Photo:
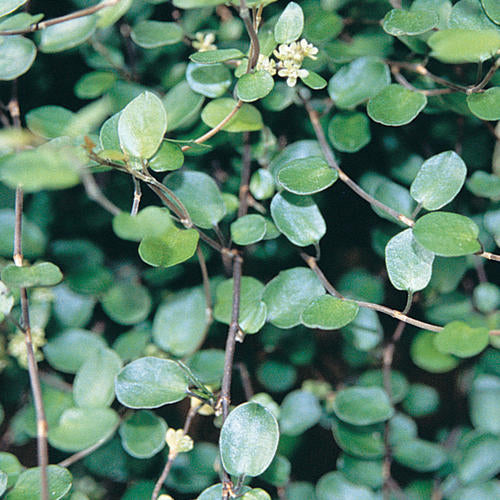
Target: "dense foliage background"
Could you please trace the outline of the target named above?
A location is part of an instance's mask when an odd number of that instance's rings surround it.
[[[303,1],[123,0],[50,2],[0,0],[0,336],[0,497],[8,499],[155,499],[213,499],[238,497],[248,500],[427,499],[480,500],[500,497],[500,332],[499,304],[500,178],[500,11],[496,0],[307,0]]]

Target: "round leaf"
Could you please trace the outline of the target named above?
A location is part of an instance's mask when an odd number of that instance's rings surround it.
[[[441,208],[454,199],[464,184],[467,172],[467,167],[459,155],[452,151],[447,151],[431,157],[424,162],[412,183],[410,191],[411,196],[427,210],[436,210]]]
[[[119,430],[122,444],[125,450],[132,456],[139,459],[144,459],[149,458],[155,455],[165,447],[165,437],[167,429],[167,424],[162,418],[149,411],[142,410],[133,414],[122,423]]]
[[[222,463],[224,468],[229,474],[238,476],[242,475],[253,476],[258,476],[267,469],[275,455],[279,439],[279,429],[275,418],[265,407],[253,402],[249,402],[238,406],[230,413],[223,426],[221,431],[219,443]]]
[[[184,162],[184,154],[179,146],[171,142],[164,141],[161,145],[157,153],[153,156],[149,162],[149,166],[153,171],[157,172],[172,171],[181,168]]]
[[[180,25],[173,22],[163,22],[147,20],[144,20],[135,25],[132,30],[130,35],[133,41],[142,48],[151,49],[175,44],[182,41],[184,34]]]
[[[310,269],[299,267],[283,271],[266,285],[262,300],[266,303],[268,311],[268,320],[274,325],[280,328],[291,328],[299,324],[301,315],[308,304],[315,298],[325,294],[324,288],[317,276]]]
[[[21,6],[25,4],[28,0],[3,0],[2,4],[0,7],[0,17],[2,17],[13,12]]]
[[[328,136],[333,146],[339,151],[352,153],[360,150],[370,142],[371,136],[369,121],[364,113],[355,112],[349,113],[341,113],[334,115],[328,126]]]
[[[496,434],[500,434],[500,422],[497,416],[500,412],[500,377],[489,374],[479,374],[473,381],[469,397],[470,418],[475,428],[484,431]]]
[[[345,109],[350,109],[376,95],[385,87],[390,84],[390,72],[388,66],[383,63],[380,59],[372,57],[361,57],[356,59],[348,65],[343,67],[330,79],[328,87],[328,92],[338,108]]]
[[[366,487],[351,482],[340,472],[337,471],[333,472],[329,472],[321,477],[316,486],[316,496],[318,500],[346,500],[350,499],[363,500],[375,500],[375,495]]]
[[[435,212],[426,215],[418,219],[413,229],[413,234],[418,243],[419,243],[428,250],[438,255],[449,257],[466,255],[475,253],[481,250],[481,246],[478,240],[479,230],[478,226],[470,219],[459,214],[444,212]]]
[[[436,470],[446,461],[446,453],[442,447],[434,443],[418,439],[411,440],[403,440],[394,447],[394,459],[399,463],[419,472],[428,472]]]
[[[260,113],[254,106],[244,103],[236,113],[221,129],[227,132],[248,132],[260,130],[263,126],[262,118]],[[210,127],[215,127],[225,119],[232,111],[236,105],[236,101],[230,98],[222,98],[211,101],[202,111],[201,117],[204,123]]]
[[[50,26],[41,31],[41,36],[39,48],[41,52],[48,53],[53,53],[67,50],[78,46],[84,43],[87,39],[91,37],[96,28],[96,17],[91,15],[74,19]]]
[[[78,81],[75,86],[75,95],[81,99],[95,99],[111,89],[117,78],[115,74],[103,71],[96,71],[83,75]]]
[[[462,358],[474,356],[481,352],[488,345],[489,339],[488,328],[473,328],[461,321],[454,321],[449,323],[439,332],[435,335],[434,342],[435,347],[441,352],[447,354],[452,354]]]
[[[103,309],[109,317],[119,324],[128,325],[138,323],[142,321],[148,316],[151,309],[152,301],[151,297],[147,288],[135,283],[117,283],[106,292],[101,301]]]
[[[413,341],[410,351],[410,354],[413,362],[419,367],[431,373],[445,373],[455,368],[459,362],[456,358],[449,354],[445,354],[438,351],[434,344],[435,333],[425,331],[421,331]]]
[[[390,374],[391,392],[391,400],[393,404],[398,403],[404,399],[408,391],[408,383],[404,375],[397,371],[391,370]],[[384,373],[380,370],[368,370],[363,373],[358,380],[358,385],[366,387],[377,387],[384,388]]]
[[[385,256],[386,266],[390,281],[396,289],[411,292],[422,290],[427,286],[432,276],[432,266],[434,259],[434,254],[426,249],[415,240],[411,229],[407,229],[392,238],[387,244],[385,250]]]
[[[244,58],[245,56],[241,51],[237,49],[232,48],[230,49],[213,50],[198,52],[194,53],[189,56],[190,60],[196,63],[201,64],[213,64],[220,63],[231,60],[240,59]]]
[[[263,216],[256,214],[252,214],[241,217],[231,224],[231,236],[234,243],[244,246],[255,243],[263,239],[266,233],[267,224],[265,219]]]
[[[377,427],[370,426],[366,427],[354,426],[345,423],[339,420],[335,419],[332,424],[332,431],[336,442],[341,449],[354,456],[365,459],[373,459],[383,457],[384,453],[383,431]]]
[[[300,195],[307,195],[322,191],[332,185],[338,179],[338,172],[329,167],[322,157],[316,156],[289,161],[278,173],[278,182],[288,191]]]
[[[30,131],[46,139],[55,138],[65,134],[65,131],[68,127],[74,118],[75,114],[69,110],[61,106],[47,105],[49,106],[41,106],[29,111],[26,115],[26,124]]]
[[[185,397],[188,384],[184,371],[174,361],[151,357],[143,357],[128,364],[118,373],[115,383],[116,396],[123,405],[132,408],[154,408],[179,401]]]
[[[62,280],[63,276],[60,270],[55,264],[48,262],[44,262],[29,266],[18,267],[12,264],[7,266],[2,269],[1,276],[2,281],[11,288],[47,287],[56,285]]]
[[[358,305],[353,302],[346,300],[337,298],[330,295],[325,295],[315,299],[306,307],[301,316],[301,320],[304,325],[310,328],[318,328],[324,330],[335,330],[345,326],[355,319],[359,309]]]
[[[338,392],[333,403],[333,409],[338,418],[352,425],[368,425],[388,420],[394,414],[394,410],[385,391],[378,387],[351,387]]]
[[[6,36],[0,38],[0,80],[14,80],[28,71],[32,65],[36,57],[36,47],[32,41],[26,38],[18,36]]]
[[[68,452],[76,452],[87,448],[101,441],[105,441],[111,437],[115,430],[119,421],[119,417],[115,411],[108,408],[67,408],[62,414],[57,425],[50,428],[48,436],[49,443],[57,449]]]
[[[205,229],[210,229],[220,221],[224,216],[226,212],[225,205],[219,189],[214,180],[208,175],[202,172],[186,171],[172,173],[165,178],[164,183],[180,200],[188,212],[194,224]]]
[[[318,423],[321,417],[321,407],[317,398],[311,392],[300,390],[288,393],[282,403],[280,409],[280,417],[279,419],[281,432],[286,435],[291,436],[297,436],[301,434]]]
[[[481,0],[482,5],[486,13],[491,20],[497,24],[500,24],[500,6],[496,0]]]
[[[271,75],[266,71],[263,70],[244,74],[239,80],[237,86],[237,95],[240,100],[247,102],[252,102],[265,97],[270,93],[274,86],[274,81]]]
[[[207,318],[205,298],[202,288],[194,288],[168,297],[166,301],[160,305],[155,315],[152,332],[155,343],[162,349],[178,357],[182,357],[197,351],[204,339],[207,327]]]
[[[301,7],[296,2],[289,2],[287,6],[278,19],[274,29],[274,37],[276,41],[281,44],[288,44],[298,39],[303,31],[304,23],[304,15]]]
[[[495,121],[500,119],[500,86],[492,87],[481,93],[475,93],[467,96],[467,104],[472,113],[483,120]]]
[[[420,417],[429,415],[435,412],[439,405],[439,393],[432,387],[422,384],[417,383],[410,386],[402,405],[403,408],[406,413],[414,417]]]
[[[274,222],[278,229],[282,233],[294,244],[298,246],[303,247],[319,242],[326,232],[326,224],[317,206],[311,197],[307,196],[300,196],[286,192],[282,192],[275,195],[272,200],[271,205],[271,214]]]
[[[398,84],[391,84],[385,88],[368,102],[367,112],[371,119],[384,125],[393,126],[400,126],[410,123],[425,107],[427,103],[427,99],[425,95],[408,89]]]
[[[121,113],[118,122],[118,133],[122,150],[134,157],[147,159],[152,157],[156,152],[160,146],[167,128],[167,117],[165,109],[160,99],[152,93],[147,91],[141,94],[130,102]]]
[[[167,112],[168,120],[168,131],[172,131],[176,129],[184,126],[190,123],[199,116],[198,114],[205,98],[192,90],[187,82],[183,80],[168,91],[163,100],[164,105]]]
[[[478,483],[492,478],[500,472],[500,438],[490,434],[482,433],[471,437],[461,454],[461,459],[457,466],[457,475],[459,480],[463,483]]]
[[[37,467],[23,471],[20,476],[14,487],[5,497],[6,500],[32,500],[35,498],[41,498],[41,468]],[[58,500],[63,498],[70,490],[72,486],[72,477],[69,471],[65,468],[50,464],[47,468],[47,474],[49,494],[49,500]]]
[[[500,31],[496,30],[484,30],[480,31],[457,28],[452,28],[435,32],[428,38],[428,43],[432,50],[431,55],[437,59],[446,63],[457,63],[480,62],[488,60],[495,55],[500,48]]]
[[[189,63],[186,72],[186,79],[189,85],[194,92],[198,93],[210,98],[218,98],[225,94],[232,82],[231,74],[228,68],[223,64],[207,65],[202,65],[194,63]]]
[[[401,9],[393,9],[386,14],[383,21],[383,29],[388,33],[394,36],[409,35],[418,35],[426,32],[438,25],[439,19],[435,12],[422,10],[414,10],[408,11]]]

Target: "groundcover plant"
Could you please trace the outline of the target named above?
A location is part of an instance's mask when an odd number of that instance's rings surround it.
[[[0,497],[6,500],[174,500],[377,500],[417,499],[478,500],[500,498],[500,314],[500,125],[500,3],[496,0],[306,0],[299,2],[264,0],[67,0],[59,2],[0,0]]]

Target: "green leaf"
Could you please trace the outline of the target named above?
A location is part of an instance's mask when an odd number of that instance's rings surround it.
[[[379,59],[374,57],[361,57],[356,59],[348,65],[341,67],[329,81],[328,90],[330,96],[334,101],[336,107],[343,109],[350,109],[376,95],[383,89],[391,83],[389,67]]]
[[[8,477],[6,473],[0,470],[0,495],[3,495],[5,492],[7,488]]]
[[[335,330],[345,326],[356,318],[359,308],[356,303],[346,300],[337,298],[330,295],[324,295],[313,300],[303,311],[301,317],[301,322],[306,326],[310,328],[318,328],[324,330]]]
[[[180,200],[188,212],[194,224],[205,229],[211,229],[223,218],[226,212],[224,201],[217,185],[213,179],[205,173],[190,171],[174,172],[165,178],[164,183]]]
[[[491,20],[497,24],[500,24],[500,7],[497,1],[495,0],[481,0],[482,5],[487,15]]]
[[[390,374],[391,392],[391,400],[393,404],[401,402],[408,392],[408,383],[404,375],[398,371],[391,370]],[[358,385],[365,387],[377,387],[384,388],[384,375],[382,370],[366,370],[360,377],[358,381]]]
[[[482,434],[473,435],[462,451],[460,462],[457,465],[457,473],[458,479],[464,484],[477,483],[490,479],[499,473],[500,469],[500,438],[491,434],[481,433]]]
[[[142,410],[136,412],[123,421],[120,427],[119,431],[123,447],[127,453],[135,458],[142,459],[151,458],[164,448],[165,444],[165,436],[168,427],[164,419],[149,411]]]
[[[424,162],[412,183],[410,191],[412,197],[423,206],[426,210],[436,210],[441,208],[454,199],[464,184],[467,172],[467,167],[461,158],[453,151],[447,151],[431,157]]]
[[[500,412],[500,377],[488,374],[478,374],[474,380],[469,395],[469,410],[471,422],[475,428],[479,430],[496,434],[500,434],[500,422],[497,416]]]
[[[369,425],[387,420],[393,416],[394,410],[385,391],[378,387],[352,387],[338,391],[332,405],[334,411],[338,418],[352,425]]]
[[[300,324],[300,318],[302,313],[309,303],[315,298],[325,294],[325,291],[320,281],[310,269],[298,267],[279,272],[277,276],[266,285],[262,300],[266,303],[268,311],[268,320],[274,325],[280,328],[291,328],[296,325]]]
[[[132,408],[155,408],[182,400],[188,388],[188,382],[184,371],[174,361],[151,357],[144,357],[127,364],[118,374],[115,381],[116,398],[125,406]]]
[[[412,361],[419,367],[431,373],[444,373],[454,369],[459,364],[459,360],[449,354],[445,354],[438,351],[434,343],[435,333],[426,331],[421,331],[413,341],[411,346],[410,353]]]
[[[51,366],[57,370],[67,373],[76,373],[86,360],[96,356],[99,350],[106,347],[104,340],[96,334],[89,331],[78,329],[70,329],[64,331],[57,336],[49,340],[48,344],[44,348],[44,354]]]
[[[18,36],[5,36],[0,38],[0,80],[14,80],[28,71],[31,67],[35,60],[37,51],[36,47],[32,41],[26,38]]]
[[[83,408],[96,408],[110,406],[114,399],[114,381],[115,377],[122,367],[122,363],[119,357],[113,350],[100,348],[93,356],[88,358],[81,366],[76,374],[73,385],[73,395],[76,405]]]
[[[252,102],[265,97],[270,93],[274,86],[274,81],[272,76],[266,71],[261,70],[251,73],[246,73],[238,80],[237,89],[237,95],[240,100],[247,102]]]
[[[438,31],[432,34],[427,42],[432,50],[431,55],[442,62],[449,63],[483,62],[493,57],[500,48],[500,31],[496,30],[485,30],[481,31],[455,28]]]
[[[300,196],[286,192],[276,193],[271,202],[271,213],[273,220],[280,232],[284,234],[292,243],[298,246],[303,247],[319,242],[326,232],[326,224],[316,204],[312,198],[308,196]]]
[[[383,457],[384,453],[384,449],[383,432],[376,426],[369,426],[363,427],[350,425],[334,418],[332,425],[332,431],[336,442],[341,449],[354,456],[365,459],[374,459]]]
[[[253,402],[249,402],[238,406],[229,414],[221,430],[219,443],[222,465],[229,474],[239,476],[243,475],[255,477],[259,475],[267,469],[275,455],[279,439],[279,431],[276,419],[269,411],[259,404]]]
[[[303,31],[304,23],[304,15],[301,7],[296,2],[289,2],[284,10],[278,19],[274,28],[274,36],[276,41],[280,44],[288,44],[298,39]]]
[[[152,301],[148,289],[139,284],[133,283],[117,283],[110,288],[104,295],[101,300],[102,307],[108,316],[117,323],[125,325],[135,324],[141,322],[148,316],[151,309]]]
[[[267,226],[265,218],[263,216],[256,214],[252,214],[241,217],[231,224],[231,236],[234,243],[244,246],[252,244],[262,240],[265,235]]]
[[[195,500],[220,500],[222,497],[222,482],[217,484],[213,485],[206,489],[201,492],[200,496]],[[243,493],[250,491],[250,488],[247,486],[242,486],[239,494]],[[241,500],[245,497],[240,497]]]
[[[159,347],[175,356],[182,357],[191,354],[197,350],[204,340],[207,328],[207,317],[205,297],[202,288],[193,288],[168,297],[158,308],[154,318],[152,331],[154,341]]]
[[[220,383],[222,379],[224,367],[224,361],[225,355],[223,350],[215,349],[206,349],[198,351],[189,359],[187,363],[192,372],[199,378],[202,383],[213,386],[220,387]]]
[[[157,172],[172,171],[181,168],[184,162],[184,155],[180,147],[172,142],[164,141],[161,145],[157,153],[153,156],[149,162],[149,166],[153,171]]]
[[[337,113],[328,124],[328,136],[333,146],[339,151],[352,153],[360,150],[370,142],[371,136],[369,121],[365,114],[360,112]]]
[[[151,49],[175,44],[182,41],[184,34],[182,27],[178,23],[172,22],[163,22],[148,20],[143,20],[134,26],[130,35],[133,41],[142,48]]]
[[[16,456],[10,453],[6,452],[0,452],[0,471],[4,472],[8,477],[7,483],[7,487],[10,488],[15,484],[20,474],[23,470],[23,467]]]
[[[422,290],[427,286],[432,276],[432,266],[434,259],[434,254],[426,249],[415,240],[411,229],[406,229],[392,238],[387,244],[385,248],[385,258],[386,266],[390,281],[396,289],[411,292]]]
[[[430,251],[441,256],[451,257],[472,254],[481,250],[481,246],[478,240],[479,230],[478,226],[470,219],[464,216],[458,214],[446,212],[435,212],[425,215],[418,219],[413,229],[413,234],[416,240],[423,246]]]
[[[308,71],[308,75],[305,77],[300,77],[301,81],[310,88],[314,90],[318,90],[326,88],[328,82],[322,77],[318,74],[312,71]]]
[[[167,209],[154,206],[148,206],[137,213],[134,217],[128,213],[122,212],[115,216],[112,222],[113,230],[117,236],[123,239],[133,241],[140,241],[147,236],[161,236],[169,232],[175,227]]]
[[[112,436],[116,429],[119,422],[119,416],[114,410],[107,408],[69,408],[64,410],[57,425],[49,428],[48,439],[50,444],[57,449],[68,452],[76,452],[87,448],[99,442],[108,440]]]
[[[300,195],[306,195],[316,193],[328,188],[338,179],[338,173],[334,169],[330,168],[323,158],[319,156],[312,156],[314,157],[302,158],[290,161],[283,168],[279,170],[278,177],[278,183],[288,191]]]
[[[22,244],[25,257],[29,259],[37,257],[43,254],[46,244],[46,236],[38,226],[23,216],[22,221],[22,227],[23,231],[22,238]],[[0,256],[12,258],[13,252],[14,230],[16,217],[13,209],[0,209]]]
[[[25,288],[38,287],[53,286],[59,283],[63,278],[61,271],[55,264],[48,262],[44,262],[29,266],[18,267],[13,264],[7,266],[2,269],[1,276],[2,281],[10,288]]]
[[[263,125],[262,117],[260,113],[256,108],[249,104],[244,103],[236,113],[221,129],[227,132],[235,132],[256,131],[262,129]],[[237,103],[234,99],[228,98],[222,98],[211,101],[202,111],[201,118],[206,125],[213,128],[220,124],[233,110]]]
[[[240,328],[246,333],[252,334],[258,332],[264,324],[266,319],[267,309],[266,305],[262,300],[264,290],[264,286],[254,277],[241,277],[240,300],[240,306],[238,319]],[[233,289],[233,279],[223,281],[218,286],[216,292],[216,298],[214,310],[214,316],[216,320],[230,325],[232,317]]]
[[[401,9],[393,9],[386,14],[383,21],[383,30],[394,36],[409,35],[418,35],[429,31],[437,25],[439,21],[439,19],[435,12],[423,10],[414,10],[408,11]]]
[[[486,15],[481,4],[481,0],[459,0],[452,8],[448,26],[450,28],[461,28],[473,30],[489,30],[497,28]]]
[[[183,80],[168,91],[162,100],[168,116],[168,132],[185,126],[189,124],[199,116],[199,112],[202,106],[204,99],[202,95],[193,91],[185,80]]]
[[[85,74],[81,77],[76,84],[74,89],[75,95],[81,99],[95,99],[111,89],[117,78],[117,77],[114,73],[103,71],[96,71]]]
[[[167,117],[165,109],[160,99],[150,92],[146,91],[141,94],[130,102],[121,113],[118,122],[118,133],[122,150],[134,157],[142,159],[147,159],[152,157],[156,152],[160,146],[167,128]]]
[[[20,476],[14,487],[5,497],[6,500],[32,500],[35,498],[41,498],[41,467],[26,469]],[[49,500],[58,500],[63,498],[70,490],[72,486],[72,477],[69,471],[65,468],[54,465],[48,465],[47,472],[49,495]]]
[[[282,392],[290,390],[296,381],[297,373],[295,369],[292,365],[278,361],[270,360],[260,364],[257,370],[257,378],[266,390],[273,392]],[[257,400],[255,401],[266,406],[272,412],[271,408],[266,405],[261,401]]]
[[[98,28],[106,28],[110,26],[120,19],[130,8],[132,6],[133,0],[121,0],[118,4],[102,9],[96,13],[98,18],[97,25]]]
[[[363,460],[345,453],[342,453],[337,460],[337,469],[344,474],[349,481],[374,489],[379,489],[383,484],[383,476],[382,472],[383,464],[382,460]]]
[[[335,471],[326,474],[321,477],[316,486],[316,494],[317,500],[345,500],[349,499],[364,500],[375,500],[375,495],[366,487],[350,482],[341,472]]]
[[[437,470],[447,460],[447,455],[443,447],[437,444],[419,439],[405,440],[398,443],[394,448],[394,459],[400,464],[410,468],[419,472],[429,472]]]
[[[186,79],[189,85],[194,92],[198,93],[210,98],[218,98],[225,94],[232,82],[232,77],[228,68],[224,64],[202,65],[194,63],[189,63],[186,72]]]
[[[41,31],[39,50],[45,53],[54,53],[64,51],[78,46],[84,43],[87,39],[91,37],[96,28],[96,17],[92,15],[74,19],[50,26]]]
[[[467,104],[472,113],[482,120],[495,121],[500,119],[500,86],[496,86],[488,89],[484,92],[471,94],[467,96]]]
[[[26,150],[9,157],[0,164],[0,180],[8,186],[14,189],[18,186],[22,186],[25,192],[34,192],[44,190],[52,190],[69,188],[79,183],[78,169],[79,163],[76,149],[72,147],[63,147],[49,144],[38,149]]]
[[[26,0],[3,0],[2,4],[0,7],[0,17],[4,16],[13,12],[23,5],[28,1]]]
[[[267,199],[273,196],[275,189],[273,177],[271,173],[266,169],[260,168],[254,172],[251,178],[249,186],[250,192],[257,200]]]
[[[384,125],[393,126],[400,126],[410,123],[425,107],[427,103],[427,97],[420,93],[408,89],[398,84],[391,84],[385,88],[368,102],[367,108],[367,112],[371,119]]]
[[[500,177],[496,175],[487,173],[481,170],[479,170],[474,172],[468,180],[466,185],[469,191],[473,193],[476,196],[489,198],[493,200],[497,200],[500,199]]]
[[[405,398],[402,403],[402,407],[406,413],[414,417],[420,417],[427,416],[435,412],[439,406],[439,394],[437,390],[432,387],[422,384],[417,383],[410,386]]]
[[[447,354],[452,354],[459,357],[469,357],[474,356],[483,351],[488,344],[489,340],[488,328],[473,328],[461,321],[454,321],[449,323],[440,331],[435,335],[434,342],[435,347],[441,352]]]
[[[199,64],[215,64],[225,62],[231,60],[235,60],[244,58],[245,56],[241,51],[237,49],[233,48],[229,49],[212,50],[200,52],[196,52],[190,55],[189,58],[192,61]]]
[[[112,345],[113,350],[117,353],[124,362],[135,359],[141,356],[150,341],[151,333],[147,328],[142,328],[139,326],[118,336]]]
[[[317,424],[321,417],[322,413],[318,398],[310,392],[301,390],[296,390],[287,394],[281,404],[279,421],[281,432],[288,436],[298,436]]]

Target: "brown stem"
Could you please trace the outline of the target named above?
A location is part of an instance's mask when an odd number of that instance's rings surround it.
[[[196,250],[202,276],[206,307],[207,323],[209,325],[212,323],[213,317],[212,299],[211,296],[209,276],[205,258],[202,251],[202,250],[199,244]]]
[[[371,204],[382,210],[392,217],[410,227],[415,224],[414,220],[400,213],[384,204],[370,195],[351,179],[340,167],[336,161],[333,152],[326,139],[323,129],[319,120],[319,115],[311,106],[308,100],[303,99],[303,101],[322,151],[329,166],[338,172],[339,178],[343,182],[357,194]]]
[[[142,193],[140,183],[137,178],[134,176],[131,178],[133,179],[134,189],[133,201],[131,209],[131,214],[129,214],[133,216],[137,215],[139,209],[140,203],[142,197]]]
[[[156,483],[150,500],[157,500],[163,485],[168,476],[174,461],[177,456],[178,452],[170,452],[166,463],[163,470]],[[199,407],[192,407],[188,412],[183,429],[184,435],[188,434],[192,421],[196,414]]]
[[[398,66],[392,66],[391,71],[396,81],[406,88],[412,91],[420,93],[426,96],[431,96],[448,94],[458,92],[452,88],[430,89],[420,89],[412,85],[400,72]]]
[[[245,25],[245,27],[250,38],[250,55],[247,69],[247,73],[250,73],[256,65],[258,61],[260,50],[260,45],[256,30],[251,18],[249,10],[245,0],[240,0],[240,10],[239,14]]]
[[[247,367],[245,363],[239,362],[236,366],[240,372],[240,376],[246,400],[248,401],[253,397],[254,393],[249,372]]]
[[[26,34],[45,29],[50,26],[90,15],[103,9],[117,4],[122,0],[108,0],[104,2],[72,13],[67,15],[36,23],[35,23],[24,29],[4,31],[0,31],[0,36],[9,36]]]
[[[49,495],[47,469],[49,463],[48,458],[48,452],[47,433],[48,429],[43,402],[40,380],[37,363],[35,357],[32,341],[29,311],[29,304],[26,288],[20,288],[20,300],[22,315],[22,325],[24,334],[27,353],[28,369],[36,416],[37,428],[37,446],[38,462],[41,472],[40,476],[41,486],[41,500],[49,500]],[[22,188],[18,187],[16,190],[15,201],[15,217],[14,250],[13,259],[16,266],[22,267],[23,262],[22,241],[22,221],[24,194]]]
[[[500,58],[498,58],[492,65],[489,70],[481,81],[477,84],[467,89],[467,93],[470,94],[477,92],[483,89],[490,81],[493,77],[500,66]]]
[[[113,215],[117,215],[122,211],[108,199],[103,194],[91,173],[82,169],[80,173],[80,176],[86,192],[87,196],[93,201],[97,203],[111,214]]]
[[[490,260],[500,262],[500,255],[495,254],[488,252],[483,251],[483,252],[476,254],[479,256],[488,260]]]
[[[239,191],[239,197],[238,218],[243,216],[247,214],[248,210],[248,203],[249,185],[251,169],[251,147],[249,141],[249,132],[245,132],[243,140],[244,140],[243,156],[241,176]]]

